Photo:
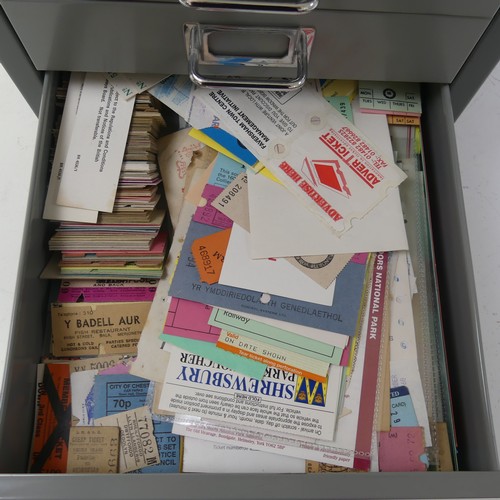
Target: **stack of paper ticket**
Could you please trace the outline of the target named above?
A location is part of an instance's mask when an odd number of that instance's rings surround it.
[[[100,74],[73,73],[68,84],[66,99],[60,127],[43,218],[62,221],[49,241],[49,249],[55,252],[44,276],[51,277],[72,277],[159,278],[163,271],[163,263],[167,248],[166,213],[157,158],[159,137],[165,133],[165,122],[153,97],[148,92],[125,94],[122,87],[118,87],[115,80]]]
[[[419,369],[412,303],[416,290],[399,188],[407,176],[395,162],[386,115],[360,112],[356,82],[310,81],[298,92],[196,89],[186,77],[170,76],[136,98],[135,108],[117,89],[107,109],[110,88],[121,88],[115,75],[72,75],[83,95],[69,91],[67,101],[79,115],[88,82],[100,80],[102,103],[95,109],[93,137],[127,128],[128,140],[118,155],[120,166],[111,204],[105,207],[102,186],[83,195],[63,197],[74,181],[60,181],[57,197],[49,197],[63,214],[49,247],[62,253],[61,271],[72,276],[57,284],[51,298],[51,354],[38,369],[39,388],[56,387],[60,402],[38,398],[31,471],[150,473],[181,472],[231,472],[424,471],[429,465],[426,448],[434,446]],[[123,281],[121,273],[103,280],[88,279],[88,262],[110,263],[105,273],[122,257],[133,274]],[[55,428],[62,435],[64,458],[39,454]],[[63,176],[80,176],[83,159],[65,155]],[[173,234],[169,242],[163,232],[167,206]],[[185,127],[166,134],[173,124],[161,121],[170,116]],[[123,118],[112,106],[122,100],[129,113]],[[98,211],[97,220],[83,220],[83,209]],[[154,263],[161,263],[162,276],[147,272]],[[100,439],[92,460],[89,448],[93,439]],[[100,200],[84,208],[77,199]]]

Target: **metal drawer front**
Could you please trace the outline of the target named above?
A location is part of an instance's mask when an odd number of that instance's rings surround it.
[[[82,0],[2,0],[0,2],[37,69],[42,70],[102,71],[187,74],[188,69],[183,27],[187,23],[215,24],[236,26],[311,27],[316,28],[316,39],[310,58],[309,77],[402,81],[451,82],[486,28],[493,14],[491,3],[483,4],[477,15],[455,15],[439,14],[412,13],[407,2],[399,12],[390,2],[381,4],[386,8],[393,7],[394,11],[350,10],[335,7],[335,2],[321,2],[318,8],[307,14],[297,16],[273,14],[210,11],[187,8],[177,2]],[[364,3],[354,2],[354,6],[360,7]]]

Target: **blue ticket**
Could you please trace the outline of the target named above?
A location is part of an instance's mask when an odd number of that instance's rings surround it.
[[[201,131],[214,140],[244,162],[250,166],[252,166],[259,160],[235,137],[222,129],[218,127],[208,127],[201,130]]]
[[[216,159],[212,171],[208,180],[207,184],[222,188],[226,188],[237,176],[246,171],[245,166],[222,154],[219,154]]]
[[[98,418],[129,410],[135,409],[146,405],[150,381],[127,374],[119,374],[115,375],[96,375],[94,389],[94,418]],[[181,472],[181,437],[172,433],[172,423],[153,419],[154,435],[156,439],[161,462],[160,464],[140,469],[133,473],[158,473]]]
[[[418,422],[410,394],[408,388],[405,386],[398,386],[400,387],[391,388],[390,393],[391,415],[391,427],[414,427],[418,426]]]

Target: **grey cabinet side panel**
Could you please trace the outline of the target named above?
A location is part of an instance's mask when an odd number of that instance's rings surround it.
[[[0,7],[0,61],[11,78],[24,97],[35,114],[38,115],[42,91],[43,79],[43,75],[37,71],[5,14]]]
[[[0,471],[17,473],[26,471],[32,435],[36,385],[36,367],[42,354],[43,336],[48,316],[48,281],[38,278],[49,258],[47,238],[48,223],[42,219],[48,175],[49,151],[54,113],[54,99],[55,91],[47,92],[48,88],[55,89],[52,75],[47,73],[48,84],[45,88],[41,102],[39,127],[30,186],[26,216],[14,299],[11,329],[7,351],[2,393],[0,403]]]
[[[498,470],[498,460],[495,447],[494,430],[489,403],[479,324],[479,318],[470,250],[454,129],[449,87],[440,85],[426,85],[421,99],[424,105],[422,129],[432,222],[432,228],[445,337],[456,428],[459,464],[460,470]]]
[[[453,81],[450,86],[453,110],[455,120],[458,118],[495,66],[500,60],[500,9],[495,16],[473,51]]]

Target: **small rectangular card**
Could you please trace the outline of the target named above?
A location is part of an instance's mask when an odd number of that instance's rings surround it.
[[[212,309],[209,305],[172,297],[171,300],[164,329],[164,334],[188,338],[196,340],[207,341],[216,343],[220,334],[221,329],[215,326],[209,325],[208,322]]]
[[[213,284],[219,281],[222,269],[227,251],[231,234],[231,228],[221,230],[209,235],[195,240],[192,244],[191,249],[200,277],[200,281],[204,283]]]
[[[68,456],[67,469],[67,473],[83,473],[87,474],[104,473],[118,473],[119,453],[120,431],[119,427],[103,427],[72,427],[70,430]]]
[[[90,223],[96,223],[98,216],[98,211],[59,205],[56,202],[63,173],[65,165],[67,153],[71,140],[79,106],[81,93],[84,83],[85,73],[81,72],[72,72],[68,86],[65,103],[60,125],[50,178],[43,214],[44,219],[63,221],[76,221]]]
[[[34,430],[31,453],[30,473],[66,473],[68,448],[69,430],[71,424],[71,392],[69,368],[68,364],[56,364],[49,363],[38,365],[37,374],[36,411]]]
[[[248,200],[248,181],[246,172],[242,172],[211,202],[212,206],[248,232],[250,232],[250,222]]]
[[[387,432],[381,432],[379,436],[379,468],[381,472],[401,472],[426,471],[427,458],[424,446],[424,437],[423,428],[419,427],[399,427]]]
[[[157,444],[153,434],[153,424],[149,408],[144,406],[139,408],[103,417],[95,420],[95,426],[116,426],[120,428],[120,445],[119,472],[122,473],[134,471],[145,467],[160,464],[160,459]]]
[[[51,308],[52,324],[52,352],[55,357],[70,356],[96,356],[100,354],[135,354],[137,350],[137,344],[148,315],[151,304],[147,302],[124,302],[122,303],[104,303],[100,304],[86,303],[69,304],[53,303]]]
[[[145,278],[140,280],[109,280],[105,279],[75,280],[63,280],[60,286],[58,298],[58,302],[70,303],[81,302],[138,302],[142,301],[149,302],[153,300],[156,289],[158,283],[158,279],[149,279]]]
[[[387,82],[359,81],[359,95],[360,109],[365,112],[407,115],[420,115],[422,111],[419,84],[415,83]]]
[[[229,331],[222,331],[217,343],[217,347],[236,354],[265,364],[270,367],[277,368],[304,377],[321,382],[326,382],[326,377],[329,367],[329,363],[312,358],[305,355],[306,351],[301,354],[287,350],[282,347],[278,347]]]
[[[391,422],[391,427],[411,427],[418,426],[418,422],[412,400],[407,386],[398,386],[390,389]]]
[[[193,218],[195,221],[221,228],[227,228],[231,226],[231,220],[223,214],[219,212],[217,208],[210,203],[241,173],[245,172],[245,168],[242,164],[237,162],[226,156],[219,154],[216,159],[215,164],[207,183],[204,187],[202,193],[200,203]]]
[[[66,156],[65,165],[62,175],[56,202],[60,205],[107,212],[112,212],[133,110],[135,99],[126,100],[101,73],[86,73],[79,106]]]

